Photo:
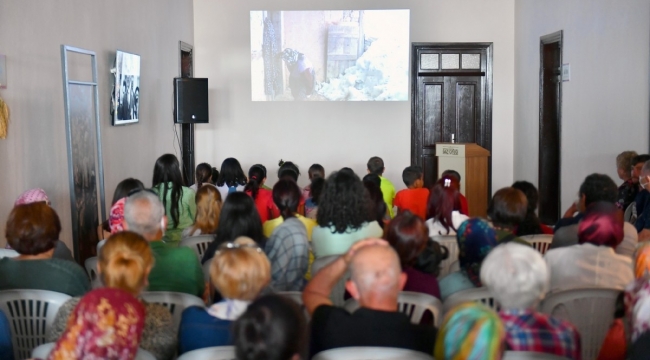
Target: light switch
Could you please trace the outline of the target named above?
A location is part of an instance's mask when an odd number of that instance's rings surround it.
[[[567,64],[562,64],[562,81],[565,82],[570,81],[571,74],[570,65],[569,63],[565,63]]]

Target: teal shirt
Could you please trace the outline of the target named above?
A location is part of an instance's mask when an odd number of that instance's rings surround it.
[[[358,230],[350,230],[344,233],[335,233],[331,227],[315,226],[312,232],[312,243],[314,256],[317,258],[334,255],[340,255],[346,253],[354,243],[369,238],[381,238],[383,234],[383,228],[375,221],[363,224]]]
[[[178,247],[159,241],[151,241],[150,245],[155,259],[155,263],[149,275],[149,284],[148,291],[169,291],[180,292],[202,297],[205,285],[202,270],[196,254],[192,249],[185,247]]]
[[[171,191],[172,184],[171,181],[168,185],[168,190],[165,196],[166,205],[165,208],[165,212],[168,219],[168,223],[164,240],[167,242],[172,242],[176,243],[181,240],[183,230],[193,225],[196,213],[195,192],[187,187],[182,187],[182,194],[179,206],[179,215],[178,226],[175,226],[171,214]],[[153,191],[157,193],[163,202],[163,197],[160,193],[163,186],[160,184],[153,188]]]
[[[0,260],[0,290],[21,289],[30,289],[47,290],[67,294],[71,296],[82,296],[91,289],[89,279],[84,269],[75,262],[53,258],[49,259],[31,260],[18,260],[5,257]]]
[[[451,295],[457,292],[464,290],[475,288],[475,286],[469,279],[462,271],[456,271],[458,272],[453,272],[439,280],[439,285],[441,297],[441,300],[444,301]]]
[[[387,179],[380,175],[381,184],[380,182],[380,188],[382,192],[384,201],[388,208],[391,218],[395,216],[393,209],[393,203],[396,193],[394,185]]]

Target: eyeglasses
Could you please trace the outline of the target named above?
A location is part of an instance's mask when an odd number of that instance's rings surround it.
[[[258,253],[262,253],[264,251],[256,244],[238,244],[234,242],[225,242],[218,246],[217,252],[228,250],[237,249],[241,249],[248,248],[256,250]]]

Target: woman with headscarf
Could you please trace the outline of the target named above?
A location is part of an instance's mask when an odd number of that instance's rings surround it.
[[[458,229],[457,234],[457,240],[459,248],[459,261],[461,270],[450,274],[441,279],[439,283],[441,298],[443,301],[452,294],[464,290],[482,286],[480,278],[480,273],[481,263],[492,249],[497,246],[497,236],[495,230],[484,220],[477,218],[472,218],[462,223]]]

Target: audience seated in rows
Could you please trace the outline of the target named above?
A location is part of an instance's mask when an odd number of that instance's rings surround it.
[[[181,353],[207,347],[216,346],[233,345],[233,337],[230,329],[233,321],[240,317],[251,303],[270,282],[270,264],[266,256],[252,239],[241,237],[232,242],[222,243],[211,262],[210,267],[210,275],[211,283],[224,298],[207,309],[200,307],[189,307],[182,314],[179,332],[179,352]]]
[[[196,182],[189,188],[196,192],[204,185],[214,186],[214,180],[212,176],[212,166],[207,163],[200,163],[195,170],[195,178]]]
[[[249,169],[248,176],[248,181],[243,191],[253,198],[262,223],[264,223],[269,220],[277,218],[280,214],[279,211],[273,201],[272,191],[262,188],[261,185],[266,181],[266,171],[265,167],[259,164],[255,164]]]
[[[553,235],[553,229],[546,225],[541,223],[536,213],[539,200],[539,195],[537,190],[534,185],[526,181],[518,181],[513,183],[512,187],[523,192],[527,200],[527,211],[524,220],[517,225],[515,234],[518,236],[544,234]]]
[[[307,359],[306,349],[308,332],[304,313],[296,303],[289,299],[278,295],[267,295],[259,298],[249,305],[245,312],[234,324],[235,352],[238,360],[294,360]]]
[[[459,259],[460,271],[454,272],[440,279],[439,283],[441,298],[444,301],[451,295],[460,291],[482,286],[480,278],[480,270],[482,262],[491,250],[498,245],[496,234],[495,230],[484,220],[477,218],[472,218],[462,223],[458,230],[457,239],[459,250]]]
[[[213,186],[201,186],[197,192],[195,197],[196,207],[196,215],[195,220],[192,226],[186,228],[182,233],[182,237],[185,238],[193,236],[215,234],[218,228],[221,211],[223,203],[219,191]]]
[[[230,193],[244,191],[247,180],[245,175],[238,160],[234,158],[226,158],[222,163],[218,179],[217,180],[216,185],[221,194],[221,198],[225,201]]]
[[[618,187],[618,193],[617,204],[622,210],[626,210],[630,204],[634,203],[636,196],[639,192],[638,175],[635,178],[632,174],[632,170],[634,166],[633,162],[638,155],[635,151],[624,151],[616,157],[617,176],[624,182]]]
[[[549,285],[549,271],[541,254],[531,247],[511,242],[498,246],[490,252],[483,262],[480,274],[482,284],[487,287],[491,294],[501,307],[499,315],[504,325],[506,333],[505,341],[507,350],[549,353],[575,360],[581,360],[580,336],[576,328],[569,322],[551,317],[535,310],[547,292]]]
[[[196,212],[195,192],[187,187],[183,186],[183,180],[178,159],[172,154],[165,154],[158,158],[155,164],[153,174],[152,189],[159,197],[164,207],[167,220],[166,230],[164,234],[165,238],[165,242],[177,245],[181,239],[183,230],[193,224]]]
[[[137,298],[147,285],[147,278],[154,264],[154,258],[148,243],[142,236],[130,231],[124,231],[111,236],[102,248],[99,255],[98,272],[103,284],[106,288],[123,290]],[[177,330],[173,324],[171,315],[168,309],[162,305],[150,303],[140,300],[144,306],[145,310],[144,326],[139,347],[150,352],[159,360],[172,359],[176,351],[177,337]],[[69,318],[82,299],[82,297],[73,297],[61,306],[51,327],[48,336],[48,342],[56,342],[66,330]]]
[[[384,162],[382,158],[374,156],[368,160],[367,165],[367,172],[370,174],[374,174],[380,177],[380,188],[390,216],[391,218],[395,215],[393,209],[393,203],[396,193],[395,188],[391,181],[386,178],[382,176],[385,170]]]
[[[327,180],[320,200],[317,220],[318,226],[314,228],[312,235],[312,242],[314,254],[317,259],[325,256],[345,254],[356,241],[372,237],[380,237],[384,234],[381,225],[374,220],[375,216],[370,207],[369,197],[359,177],[351,171],[342,170],[332,174]]]
[[[73,296],[84,295],[90,288],[90,283],[86,272],[76,262],[53,258],[54,249],[58,241],[61,228],[60,220],[53,208],[43,201],[15,206],[9,215],[6,223],[5,234],[7,242],[20,256],[12,258],[8,257],[0,258],[0,290],[19,289],[35,289],[55,291]]]
[[[164,234],[167,228],[167,219],[163,205],[157,195],[147,190],[144,190],[131,195],[127,198],[124,211],[125,217],[125,229],[138,233],[148,241],[152,250],[155,260],[154,266],[148,277],[149,291],[171,291],[187,293],[199,297],[203,297],[205,285],[202,270],[196,255],[192,249],[185,247],[177,247],[163,241]]]
[[[431,189],[427,207],[427,218],[426,223],[428,227],[430,236],[434,237],[440,235],[455,235],[457,230],[463,222],[470,218],[461,212],[460,194],[451,177],[446,176],[438,180]]]
[[[553,240],[550,249],[554,249],[562,247],[574,245],[578,243],[578,227],[586,212],[593,206],[606,207],[608,203],[611,208],[615,206],[617,194],[617,188],[613,180],[606,175],[600,174],[591,174],[585,178],[584,182],[580,185],[578,204],[573,204],[564,215],[564,218],[559,220],[554,230]],[[632,224],[626,222],[622,224],[624,233],[623,240],[615,248],[616,253],[627,256],[631,258],[638,243],[638,235],[636,230]],[[573,215],[577,210],[578,214],[574,216]],[[622,220],[622,211],[619,216]]]
[[[623,290],[634,278],[631,260],[628,256],[618,255],[613,250],[623,240],[623,224],[617,209],[597,211],[598,210],[585,213],[579,224],[578,237],[578,244],[550,250],[544,256],[551,273],[549,292],[553,292],[584,287],[599,287]]]
[[[402,173],[402,179],[407,188],[397,192],[394,199],[394,205],[397,209],[398,213],[408,210],[412,213],[418,216],[423,220],[427,220],[427,205],[429,197],[429,189],[423,187],[424,184],[422,168],[418,166],[409,166],[404,169]]]
[[[385,241],[377,239],[369,239],[356,242],[345,254],[316,273],[303,292],[304,305],[311,315],[311,341],[310,350],[311,356],[321,351],[346,346],[383,346],[410,349],[432,354],[436,329],[429,326],[411,324],[409,317],[396,311],[398,295],[406,283],[407,275],[401,272],[399,259],[396,253]],[[329,297],[333,287],[349,269],[352,277],[346,284],[346,288],[361,307],[351,314],[342,308],[333,307]]]

